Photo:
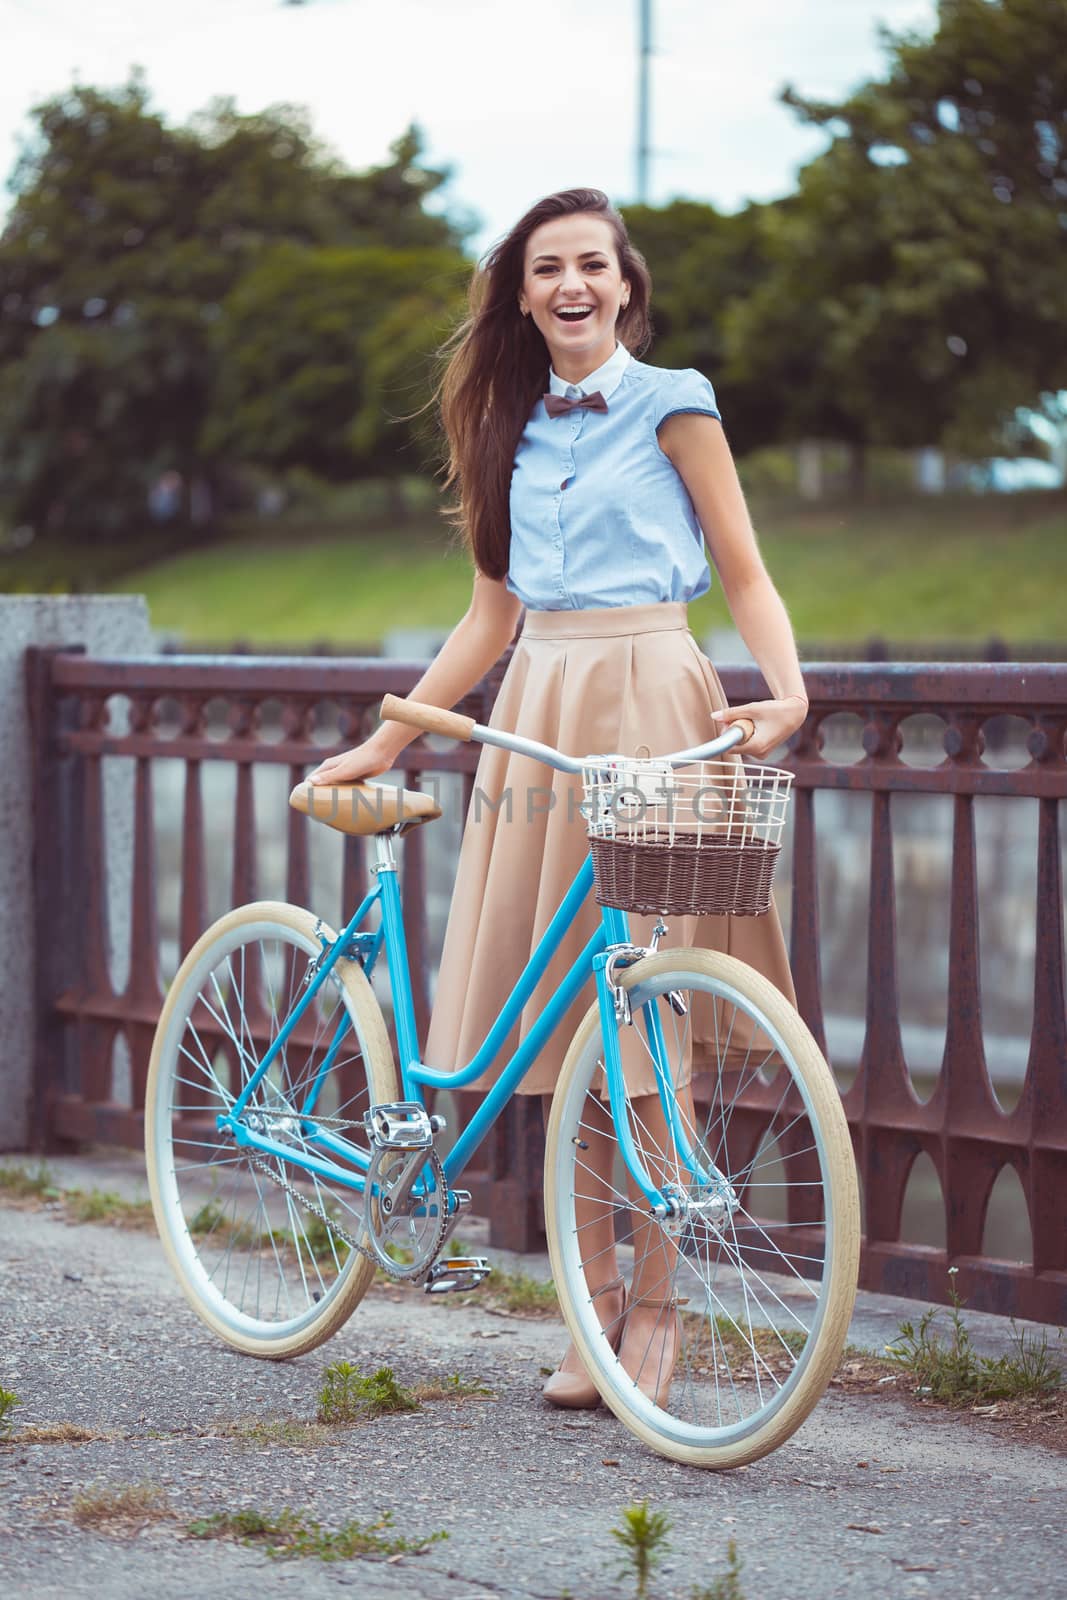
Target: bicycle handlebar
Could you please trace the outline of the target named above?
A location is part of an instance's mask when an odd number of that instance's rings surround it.
[[[387,694],[382,700],[381,715],[383,720],[395,721],[427,732],[440,734],[466,742],[471,740],[504,748],[541,760],[558,770],[576,773],[596,763],[597,757],[576,758],[567,756],[553,747],[477,723],[472,718],[441,708]],[[744,718],[704,745],[654,758],[672,765],[680,765],[714,757],[747,742],[756,730],[750,719]]]

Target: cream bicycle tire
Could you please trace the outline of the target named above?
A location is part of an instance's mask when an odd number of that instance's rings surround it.
[[[259,937],[272,938],[311,960],[323,950],[319,932],[328,940],[336,936],[309,911],[280,902],[254,902],[227,913],[203,933],[182,962],[169,989],[155,1032],[146,1087],[145,1140],[148,1183],[156,1224],[165,1253],[187,1300],[208,1328],[233,1348],[265,1359],[285,1359],[309,1352],[334,1334],[350,1316],[374,1278],[375,1264],[351,1249],[340,1266],[334,1249],[335,1277],[315,1299],[316,1290],[307,1291],[304,1311],[276,1322],[250,1316],[232,1304],[211,1281],[184,1212],[175,1163],[171,1111],[176,1068],[180,1068],[184,1030],[203,986],[220,961]],[[335,965],[336,991],[349,1019],[362,1060],[369,1103],[391,1102],[398,1098],[398,1079],[389,1037],[378,1001],[359,963],[342,957]],[[272,1250],[281,1275],[280,1252],[271,1244],[259,1247],[261,1256]],[[285,1197],[295,1227],[304,1214]],[[306,1280],[309,1269],[300,1261],[299,1276]],[[232,1150],[227,1151],[227,1164],[237,1166]],[[226,1102],[221,1086],[216,1096],[220,1106]],[[207,1062],[204,1075],[216,1076]],[[349,1232],[357,1224],[345,1217]]]
[[[844,1347],[856,1291],[860,1230],[858,1187],[849,1131],[833,1076],[806,1025],[777,988],[747,965],[718,952],[676,949],[646,957],[618,974],[623,989],[656,995],[694,985],[714,996],[738,997],[750,1016],[759,1017],[784,1048],[783,1054],[819,1135],[821,1182],[826,1198],[828,1244],[813,1339],[810,1335],[792,1373],[765,1412],[730,1427],[701,1430],[672,1417],[638,1392],[603,1335],[582,1270],[574,1201],[582,1109],[602,1052],[599,1009],[591,1006],[572,1040],[556,1087],[546,1136],[545,1211],[552,1271],[565,1321],[592,1382],[618,1418],[657,1453],[687,1464],[720,1469],[744,1465],[776,1449],[803,1423],[827,1388]]]

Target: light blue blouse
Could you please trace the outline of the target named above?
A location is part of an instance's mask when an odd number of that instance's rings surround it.
[[[666,369],[644,364],[619,343],[610,359],[575,387],[550,372],[550,391],[574,397],[600,390],[608,404],[607,413],[578,409],[551,419],[539,398],[518,444],[510,488],[511,540],[507,587],[531,610],[585,609],[666,601],[688,601],[706,592],[712,583],[701,529],[683,480],[657,441],[658,425],[675,412],[698,412],[722,419],[711,384],[697,369]]]

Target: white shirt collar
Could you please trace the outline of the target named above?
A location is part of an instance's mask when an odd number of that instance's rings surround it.
[[[577,385],[572,385],[562,378],[551,368],[549,375],[550,392],[562,396],[574,390],[572,398],[578,395],[586,395],[599,391],[606,401],[617,387],[627,366],[632,358],[627,347],[618,341],[613,354],[599,367],[587,376]]]

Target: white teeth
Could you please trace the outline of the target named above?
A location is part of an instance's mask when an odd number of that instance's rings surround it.
[[[580,313],[591,312],[594,308],[591,306],[569,306],[557,308],[557,315],[576,315]]]

